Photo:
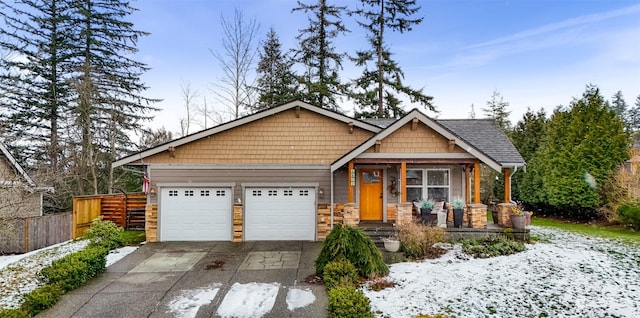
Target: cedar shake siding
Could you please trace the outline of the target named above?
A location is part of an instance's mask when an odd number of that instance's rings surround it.
[[[173,155],[166,151],[156,154],[144,159],[144,164],[162,163],[167,164],[311,164],[328,165],[373,135],[373,133],[357,127],[350,133],[350,125],[305,109],[296,110],[290,109],[198,140],[176,147]]]
[[[415,130],[412,130],[412,123],[408,123],[382,140],[380,144],[379,153],[448,153],[452,152],[457,153],[464,153],[464,150],[457,146],[454,147],[453,151],[449,151],[449,141],[437,132],[425,125],[421,123],[417,125]],[[371,147],[364,152],[371,153],[375,152],[375,148]]]

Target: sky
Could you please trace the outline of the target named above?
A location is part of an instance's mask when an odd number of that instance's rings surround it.
[[[496,89],[509,105],[511,123],[517,122],[528,109],[538,110],[543,107],[548,114],[559,105],[568,106],[573,99],[581,96],[588,84],[596,84],[605,98],[609,100],[617,91],[621,91],[628,105],[633,105],[640,94],[640,0],[417,0],[422,9],[417,14],[425,19],[410,32],[391,34],[387,42],[395,59],[405,74],[404,83],[433,97],[439,113],[427,111],[418,104],[404,103],[405,110],[420,108],[429,116],[441,118],[469,118],[473,106],[477,118],[486,117],[482,111]],[[130,19],[136,29],[151,33],[138,41],[138,58],[152,69],[141,78],[149,87],[146,96],[164,99],[155,106],[161,109],[148,127],[155,128],[164,127],[176,133],[180,132],[180,118],[186,118],[186,109],[181,87],[188,85],[197,96],[194,102],[223,110],[215,95],[216,83],[222,78],[221,67],[211,52],[222,52],[221,16],[232,22],[235,9],[241,11],[246,20],[254,19],[259,25],[259,41],[263,40],[270,27],[276,31],[285,50],[296,48],[298,30],[307,26],[307,15],[301,11],[291,12],[297,2],[293,0],[139,0],[132,3],[138,10]],[[351,32],[341,36],[334,42],[337,50],[353,55],[356,50],[366,48],[365,34],[350,17],[344,16],[342,20]],[[341,79],[345,81],[356,78],[362,70],[345,61]],[[354,105],[347,100],[339,104],[347,115],[352,115]],[[327,1],[339,4],[357,4],[355,0]],[[190,134],[199,129],[193,124]]]

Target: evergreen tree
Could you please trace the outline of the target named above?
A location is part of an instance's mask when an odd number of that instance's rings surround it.
[[[625,116],[625,121],[631,131],[633,136],[636,141],[634,142],[639,142],[639,136],[638,132],[640,129],[640,95],[637,97],[633,107],[627,109]]]
[[[23,162],[24,165],[49,167],[53,172],[57,171],[62,152],[61,131],[65,130],[63,119],[66,117],[71,94],[68,81],[70,48],[69,39],[70,18],[68,14],[70,0],[56,0],[26,1],[10,5],[0,0],[0,16],[4,21],[4,26],[0,28],[0,50],[6,53],[0,61],[0,100],[3,118],[3,136],[13,150],[21,154],[20,158],[30,158],[31,162]]]
[[[538,152],[539,167],[536,167],[542,178],[544,191],[548,204],[564,211],[574,218],[589,218],[594,216],[595,210],[604,203],[601,198],[600,186],[607,182],[618,166],[628,158],[628,137],[621,119],[603,98],[597,87],[589,85],[581,98],[573,101],[568,111],[555,113],[550,120],[543,143]]]
[[[546,114],[543,108],[536,112],[534,112],[529,108],[521,120],[519,120],[510,135],[512,142],[524,159],[528,164],[526,175],[536,172],[531,168],[531,161],[533,160],[545,134],[545,126],[547,122]],[[529,189],[526,191],[522,191],[522,187],[523,179],[525,175],[524,171],[520,170],[512,177],[512,194],[515,200],[523,200],[521,193],[526,193],[530,191],[537,191],[534,189]]]
[[[281,43],[275,31],[272,27],[267,34],[267,38],[263,44],[262,50],[259,54],[259,61],[257,69],[257,88],[259,95],[259,103],[250,109],[254,112],[265,109],[285,103],[299,97],[299,93],[297,87],[296,75],[292,70],[294,63],[288,54],[282,52]]]
[[[508,118],[511,112],[508,109],[509,103],[504,101],[501,95],[498,90],[494,90],[491,99],[487,103],[487,107],[482,109],[482,110],[488,118],[494,119],[498,125],[503,131],[507,132],[510,130],[511,124]]]
[[[365,7],[352,12],[365,19],[357,23],[368,32],[367,39],[370,45],[369,49],[355,52],[357,56],[353,59],[357,66],[364,67],[363,74],[352,83],[356,90],[351,95],[362,110],[361,112],[356,112],[356,117],[398,118],[406,112],[401,108],[402,101],[396,94],[406,95],[412,103],[417,102],[429,110],[436,111],[435,107],[432,102],[433,97],[424,95],[421,89],[413,89],[403,83],[404,73],[392,58],[392,54],[386,41],[387,31],[403,33],[407,31],[411,31],[413,26],[421,23],[424,18],[412,18],[420,9],[415,0],[360,0]]]
[[[348,32],[342,21],[342,13],[346,10],[345,6],[328,5],[326,0],[317,0],[316,4],[305,4],[298,0],[298,6],[291,11],[301,11],[312,14],[308,17],[309,26],[302,29],[296,38],[299,42],[299,47],[295,52],[295,59],[305,70],[298,80],[303,88],[302,99],[312,104],[336,111],[340,110],[336,100],[337,97],[346,94],[346,86],[339,79],[339,72],[342,68],[342,60],[345,54],[336,52],[333,42],[339,35]]]
[[[125,20],[136,10],[127,1],[117,0],[83,0],[72,2],[73,41],[74,81],[77,96],[77,103],[74,110],[75,120],[80,138],[79,151],[82,155],[77,163],[78,184],[80,193],[96,193],[110,191],[109,186],[114,180],[111,167],[111,163],[114,159],[127,153],[136,146],[130,138],[130,132],[141,131],[141,122],[151,119],[154,108],[149,105],[157,100],[141,95],[148,88],[141,80],[141,75],[149,68],[144,64],[131,58],[137,51],[136,45],[139,38],[149,34],[135,29],[132,23]]]
[[[611,107],[621,118],[624,118],[624,116],[627,110],[627,105],[625,101],[621,91],[617,91],[612,98]]]

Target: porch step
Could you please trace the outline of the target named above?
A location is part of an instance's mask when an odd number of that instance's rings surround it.
[[[361,222],[358,226],[367,236],[371,237],[375,244],[380,247],[384,245],[383,239],[387,238],[395,234],[395,229],[392,223],[372,222]]]

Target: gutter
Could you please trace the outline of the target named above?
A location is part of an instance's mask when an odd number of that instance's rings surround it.
[[[330,175],[330,187],[331,191],[330,200],[330,229],[333,229],[334,221],[334,182],[333,173],[331,170]]]

